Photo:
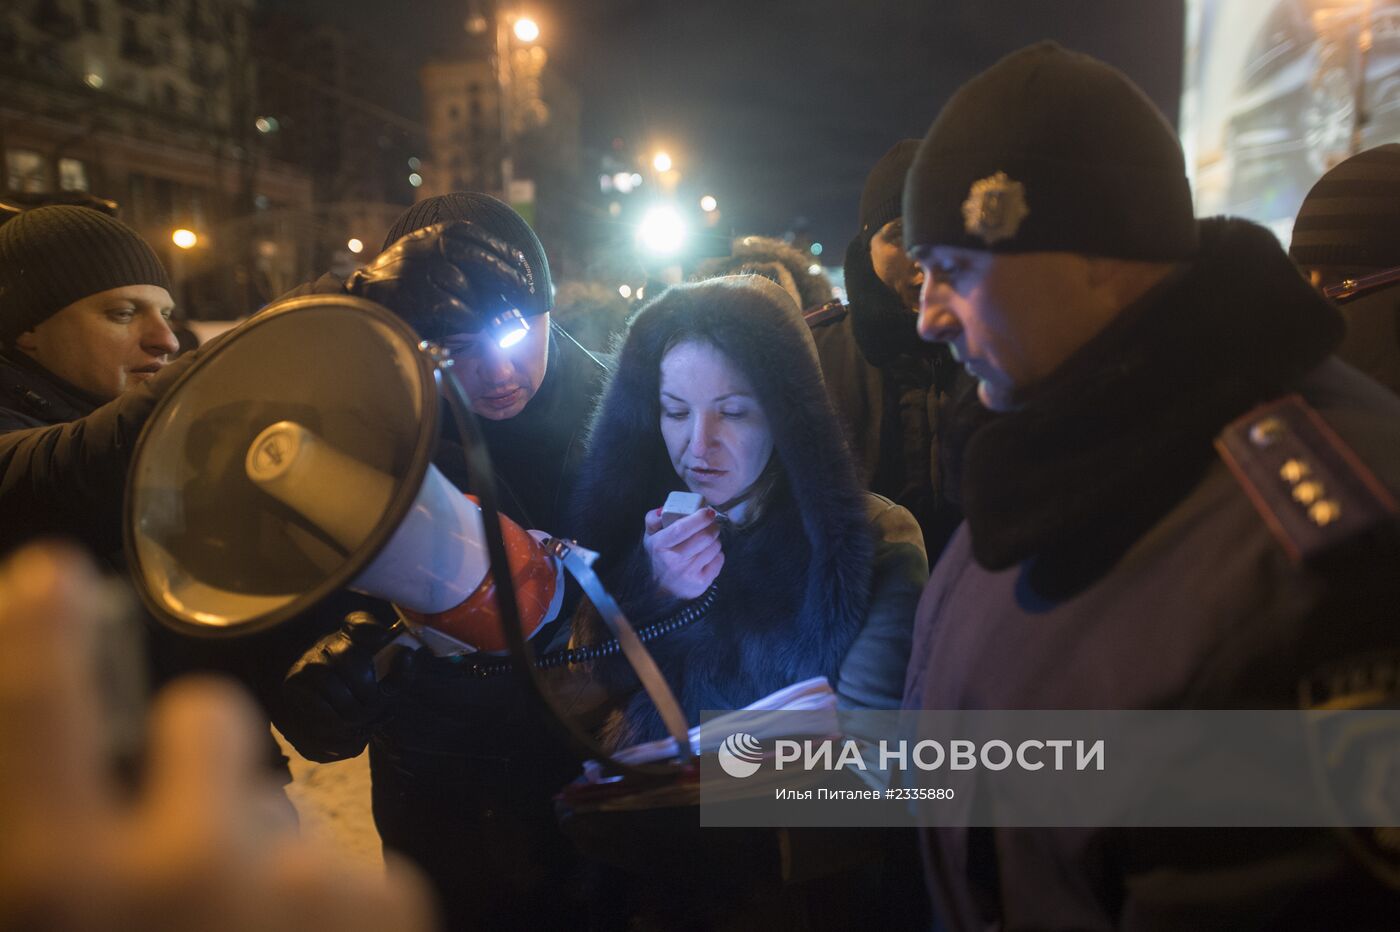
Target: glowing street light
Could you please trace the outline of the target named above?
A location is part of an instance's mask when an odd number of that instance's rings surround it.
[[[666,151],[660,151],[655,154],[652,162],[654,169],[658,172],[667,172],[671,170],[673,166],[673,162],[671,157]]]
[[[187,250],[193,248],[198,242],[198,237],[192,230],[181,228],[173,231],[171,239],[174,245],[183,250]]]
[[[356,238],[352,238],[347,241],[347,248],[351,253],[358,254],[362,252],[364,245],[360,239]]]
[[[707,213],[711,213],[717,210],[717,202],[716,198],[710,195],[705,195],[700,200],[700,206],[702,210]]]
[[[656,206],[647,211],[638,229],[638,241],[645,250],[659,257],[669,257],[679,252],[683,245],[686,237],[686,226],[683,219],[675,209],[669,206]]]
[[[631,297],[632,293],[632,289],[629,285],[624,283],[619,286],[618,291],[622,298],[627,299]]]
[[[533,20],[527,17],[523,17],[515,21],[513,29],[516,38],[522,42],[531,43],[539,39],[540,31],[538,24]]]

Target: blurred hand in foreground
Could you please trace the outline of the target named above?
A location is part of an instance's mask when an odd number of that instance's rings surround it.
[[[250,701],[237,687],[215,679],[186,679],[162,691],[152,711],[143,783],[134,794],[121,792],[104,752],[99,698],[88,661],[100,612],[100,585],[92,566],[70,550],[51,546],[26,548],[0,567],[0,826],[0,930],[202,930],[206,932],[266,932],[428,930],[432,915],[425,884],[411,868],[391,860],[386,873],[344,863],[332,851],[298,836],[279,791],[261,766],[258,726]]]

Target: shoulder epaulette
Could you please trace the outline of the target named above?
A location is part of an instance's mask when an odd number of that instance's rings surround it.
[[[1215,446],[1272,532],[1294,562],[1304,562],[1396,516],[1400,509],[1388,490],[1312,407],[1296,394],[1262,405],[1229,425],[1216,439]]]
[[[1400,267],[1386,269],[1357,279],[1347,279],[1323,289],[1323,294],[1338,304],[1343,304],[1355,298],[1363,297],[1380,289],[1389,287],[1400,281]]]
[[[803,316],[810,329],[821,325],[843,319],[848,313],[847,307],[839,300],[834,300],[810,309],[804,312]]]

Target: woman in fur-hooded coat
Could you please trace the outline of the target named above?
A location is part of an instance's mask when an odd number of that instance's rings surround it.
[[[824,388],[811,335],[798,309],[783,289],[758,276],[733,276],[673,287],[640,312],[630,329],[594,424],[575,502],[573,527],[580,542],[601,553],[600,572],[629,618],[638,628],[667,617],[686,603],[659,591],[643,541],[644,515],[661,507],[671,491],[687,489],[673,466],[661,433],[660,371],[662,359],[673,346],[692,341],[718,349],[750,383],[771,429],[773,449],[747,520],[721,529],[724,563],[712,585],[714,599],[702,619],[648,644],[691,721],[698,721],[700,709],[737,709],[795,681],[824,674],[849,705],[881,705],[874,695],[897,696],[907,655],[909,621],[926,569],[915,523],[905,510],[860,490],[849,453]],[[601,661],[595,675],[615,695],[627,696],[606,727],[605,741],[620,746],[665,736],[659,716],[623,660]],[[589,644],[607,638],[596,615],[580,615],[574,639]]]

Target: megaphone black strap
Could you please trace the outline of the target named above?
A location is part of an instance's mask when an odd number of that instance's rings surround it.
[[[666,618],[636,630],[637,638],[645,643],[655,640],[692,624],[705,616],[715,600],[718,591],[713,583],[702,596]],[[617,654],[622,649],[616,637],[596,644],[556,651],[538,656],[532,666],[542,670],[587,663]],[[510,657],[489,661],[475,661],[468,659],[463,661],[464,671],[481,678],[507,674],[514,670],[514,661]]]

